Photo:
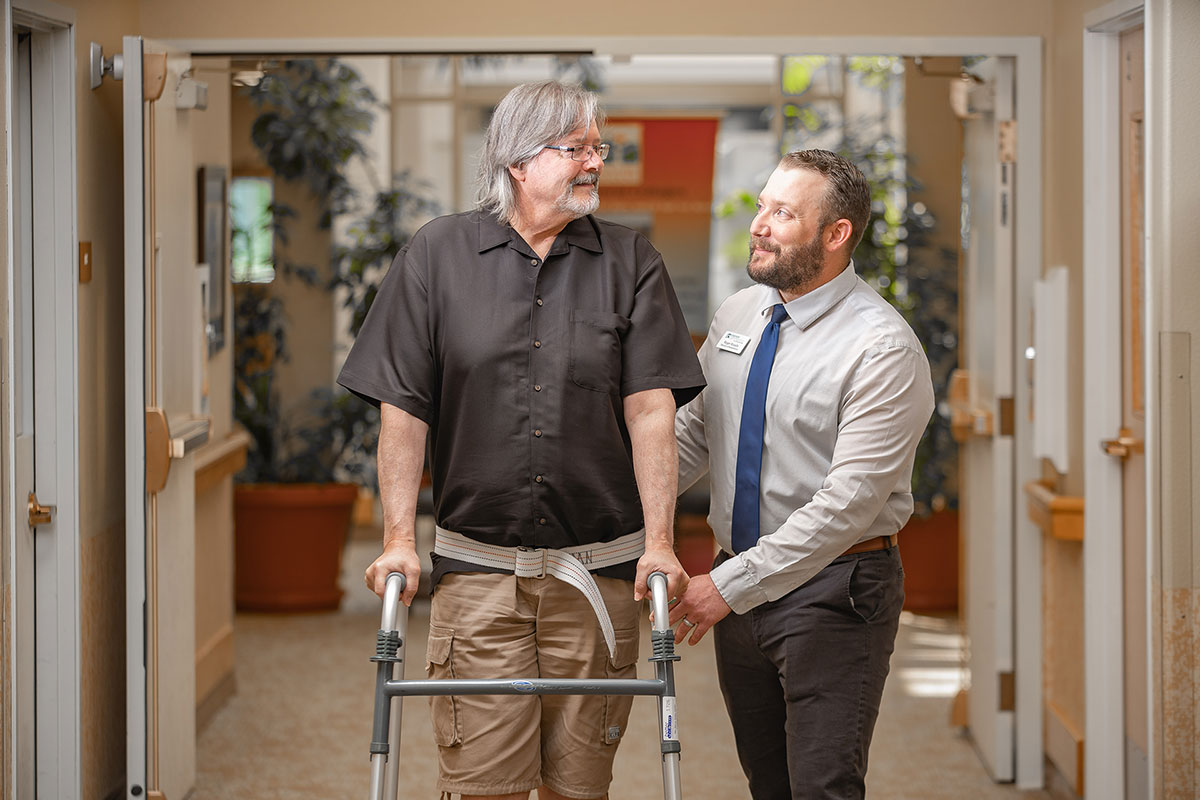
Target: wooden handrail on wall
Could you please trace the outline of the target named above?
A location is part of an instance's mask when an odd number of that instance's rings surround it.
[[[195,492],[198,496],[207,489],[216,485],[225,477],[240,471],[245,464],[247,450],[252,438],[239,426],[224,439],[218,442],[211,441],[196,451],[195,462]]]
[[[1082,542],[1084,533],[1083,519],[1084,505],[1084,497],[1061,495],[1054,491],[1054,484],[1047,480],[1035,480],[1025,484],[1024,489],[1027,496],[1027,506],[1029,517],[1040,526],[1046,535],[1062,540]]]

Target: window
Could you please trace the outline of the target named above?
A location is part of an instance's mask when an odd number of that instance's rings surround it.
[[[275,278],[272,222],[273,178],[258,176],[236,176],[232,179],[230,189],[231,249],[231,278],[234,283],[269,283]]]

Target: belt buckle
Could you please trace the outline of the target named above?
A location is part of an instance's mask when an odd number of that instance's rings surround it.
[[[537,579],[546,578],[546,548],[540,548],[524,546],[517,546],[517,567],[516,572],[522,577],[531,577]],[[526,554],[536,553],[538,556],[530,557]],[[531,571],[535,567],[537,571],[535,575]]]

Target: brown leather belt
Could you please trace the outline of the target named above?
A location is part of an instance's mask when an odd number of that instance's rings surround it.
[[[847,549],[842,555],[849,555],[859,553],[879,550],[883,550],[896,545],[898,541],[898,534],[893,534],[889,536],[878,536],[856,544]]]

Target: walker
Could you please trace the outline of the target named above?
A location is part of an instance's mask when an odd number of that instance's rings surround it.
[[[370,800],[395,800],[398,796],[399,746],[401,730],[401,700],[406,696],[461,695],[625,695],[658,697],[664,800],[681,800],[679,765],[680,756],[673,663],[680,658],[674,654],[674,633],[669,626],[666,575],[655,571],[648,578],[653,614],[651,662],[655,663],[656,679],[557,679],[403,680],[403,662],[409,609],[400,602],[406,578],[398,572],[387,576],[380,629],[377,634],[376,654],[369,660],[377,662],[377,670],[371,754]]]

